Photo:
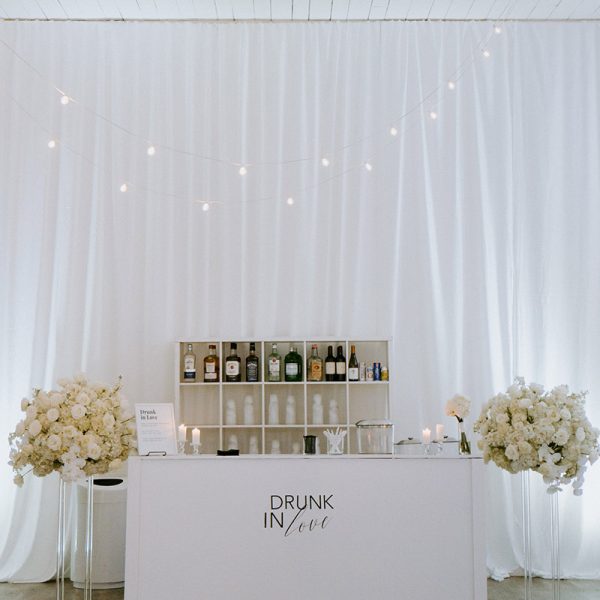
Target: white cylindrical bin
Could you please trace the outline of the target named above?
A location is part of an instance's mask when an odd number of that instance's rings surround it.
[[[92,579],[93,588],[103,589],[124,587],[126,519],[126,500],[127,484],[124,476],[95,476],[94,481]],[[75,588],[83,588],[85,580],[85,555],[87,504],[87,480],[76,484],[77,503],[75,524],[71,556],[71,579]]]

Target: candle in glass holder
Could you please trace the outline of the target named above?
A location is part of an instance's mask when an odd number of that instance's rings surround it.
[[[431,441],[431,431],[429,428],[425,428],[422,432],[422,440],[423,444],[429,444]]]
[[[443,443],[444,433],[444,425],[440,424],[436,424],[436,441],[439,443]]]
[[[192,444],[196,445],[200,444],[200,431],[197,427],[192,430]]]
[[[181,442],[185,442],[186,440],[186,432],[187,430],[185,424],[180,424],[178,428],[178,441]]]

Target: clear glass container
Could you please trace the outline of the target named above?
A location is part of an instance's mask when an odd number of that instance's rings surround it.
[[[358,450],[359,454],[392,454],[394,446],[393,437],[394,439],[394,426],[388,419],[380,419],[376,420],[361,420],[356,423],[358,442]]]

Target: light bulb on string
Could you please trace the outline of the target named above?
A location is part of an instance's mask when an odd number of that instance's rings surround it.
[[[364,164],[365,169],[370,172],[373,170],[373,167],[371,163],[367,161]]]
[[[288,197],[286,202],[287,202],[288,205],[291,206],[294,204],[294,200],[293,197]]]
[[[432,110],[429,114],[431,120],[435,120],[439,117],[438,116],[437,112],[433,111]]]
[[[447,85],[449,90],[455,90],[456,86],[455,82],[451,80],[449,80]]]
[[[202,206],[202,210],[205,212],[209,211],[210,210],[210,206],[209,202],[203,202]]]
[[[150,156],[154,156],[156,152],[156,148],[152,145],[149,145],[147,149],[147,155]]]
[[[502,33],[502,28],[498,25],[497,24],[494,28],[494,33],[499,35],[500,34]]]
[[[124,193],[128,191],[128,187],[127,183],[123,183],[120,187],[120,192]]]
[[[483,50],[483,53],[482,53],[485,58],[489,58],[491,55],[490,51],[487,49]]]
[[[49,140],[47,144],[48,148],[53,149],[55,148],[57,144],[55,140],[51,139],[52,140]]]
[[[330,162],[328,158],[327,157],[323,157],[321,160],[321,165],[325,167],[329,166]]]
[[[63,94],[60,99],[60,101],[62,105],[65,105],[69,104],[70,100],[70,98],[65,94]]]
[[[391,134],[389,135],[396,136],[398,133],[398,131],[396,127],[391,127],[389,133]]]
[[[238,171],[240,176],[243,176],[247,174],[247,168],[245,166],[241,166]]]

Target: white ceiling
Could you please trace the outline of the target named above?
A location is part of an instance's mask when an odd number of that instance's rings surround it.
[[[0,0],[0,19],[82,20],[154,20],[173,19],[228,20],[441,20],[564,20],[600,19],[600,0]]]

